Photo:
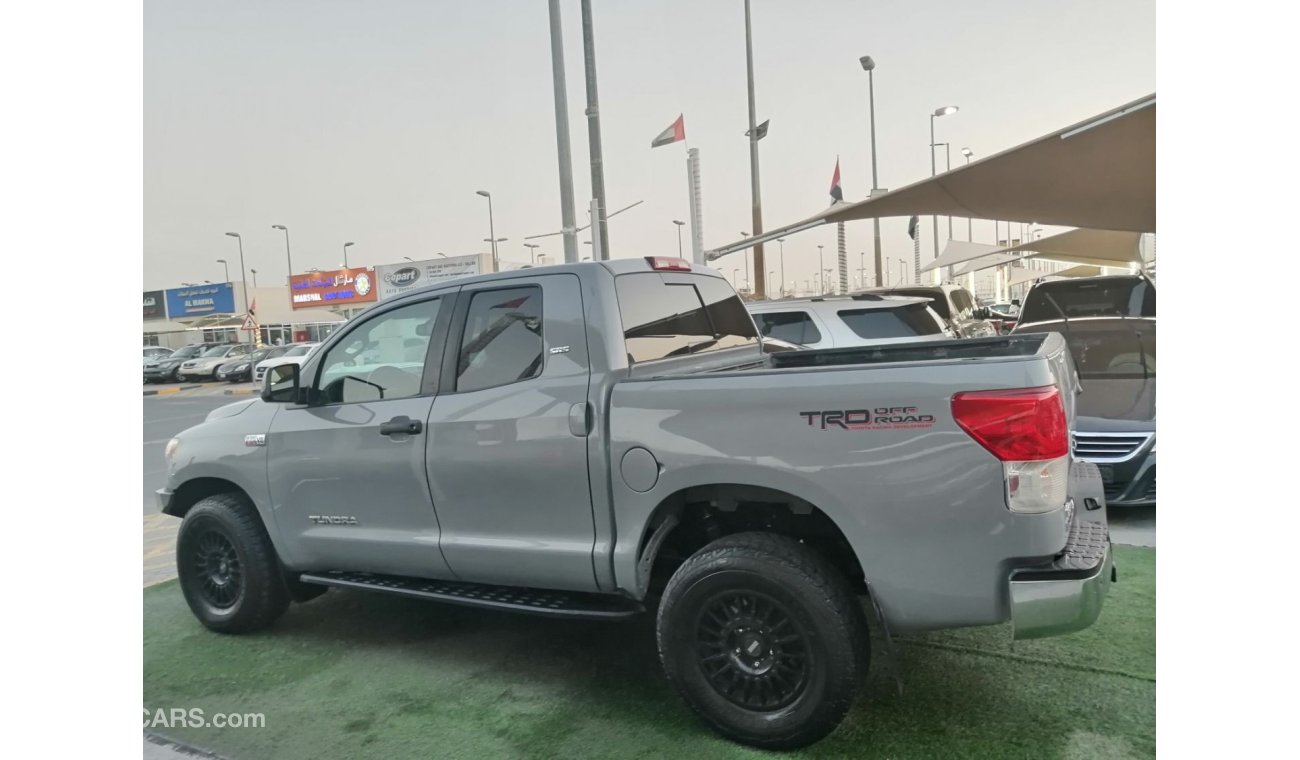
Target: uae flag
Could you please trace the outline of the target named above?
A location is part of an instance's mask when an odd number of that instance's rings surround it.
[[[838,156],[836,163],[829,192],[834,202],[843,202],[843,198],[841,185],[839,161]]]
[[[679,115],[678,119],[671,125],[652,140],[651,145],[652,148],[685,140],[684,120],[683,115]]]
[[[912,216],[909,221],[907,232],[910,238],[914,240],[917,240],[918,224],[919,220],[917,216]]]

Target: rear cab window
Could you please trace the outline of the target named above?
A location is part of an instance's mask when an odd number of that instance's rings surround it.
[[[615,282],[629,363],[634,364],[743,346],[758,346],[758,337],[754,322],[737,294],[720,278],[687,274],[647,272],[618,275]]]
[[[1029,293],[1020,314],[1020,322],[1024,324],[1042,321],[1053,321],[1061,318],[1061,310],[1070,319],[1088,317],[1156,317],[1155,289],[1148,281],[1136,278],[1118,278],[1044,283],[1036,286]]]

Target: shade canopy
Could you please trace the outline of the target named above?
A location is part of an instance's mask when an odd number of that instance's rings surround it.
[[[952,268],[952,276],[957,277],[994,266],[1005,264],[1022,259],[1014,254],[995,253],[962,263]]]
[[[942,254],[924,267],[919,271],[924,272],[940,267],[946,267],[984,257],[1000,250],[999,246],[969,242],[965,241],[949,240]]]
[[[1025,259],[1035,258],[1077,264],[1125,268],[1131,263],[1141,263],[1140,244],[1141,234],[1135,232],[1089,229],[1075,229],[1049,237],[1006,248],[996,249],[996,255],[974,261],[961,273],[976,271],[1007,262],[996,260],[996,256],[1008,255],[1021,252],[1029,252]]]
[[[1156,232],[1156,98],[1153,94],[1029,142],[922,181],[854,203],[837,204],[805,220],[710,251],[709,260],[779,237],[828,223],[893,216],[942,215],[1136,232]]]

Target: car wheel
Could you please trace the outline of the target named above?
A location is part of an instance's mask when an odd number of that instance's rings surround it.
[[[675,572],[664,591],[657,618],[658,651],[669,680],[692,708],[723,735],[734,741],[766,749],[794,749],[818,741],[836,728],[850,709],[868,667],[869,645],[866,620],[861,605],[845,579],[824,557],[795,539],[768,533],[742,533],[718,539],[692,556]]]
[[[245,633],[265,628],[278,619],[288,606],[289,596],[279,569],[274,547],[251,502],[243,494],[225,493],[204,498],[190,509],[180,526],[176,550],[178,575],[183,594],[191,610],[203,625],[214,631],[225,633]]]

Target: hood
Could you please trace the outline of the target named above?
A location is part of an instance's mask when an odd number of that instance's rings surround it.
[[[241,364],[247,364],[251,362],[246,356],[233,359],[222,359],[219,368],[224,369],[232,368]]]
[[[1150,431],[1155,430],[1156,408],[1156,381],[1154,377],[1142,379],[1089,377],[1081,379],[1083,390],[1076,398],[1077,430],[1093,432]]]
[[[261,399],[255,397],[248,399],[235,402],[218,408],[209,413],[205,419],[205,422],[231,417],[239,414],[255,403],[261,403]]]

